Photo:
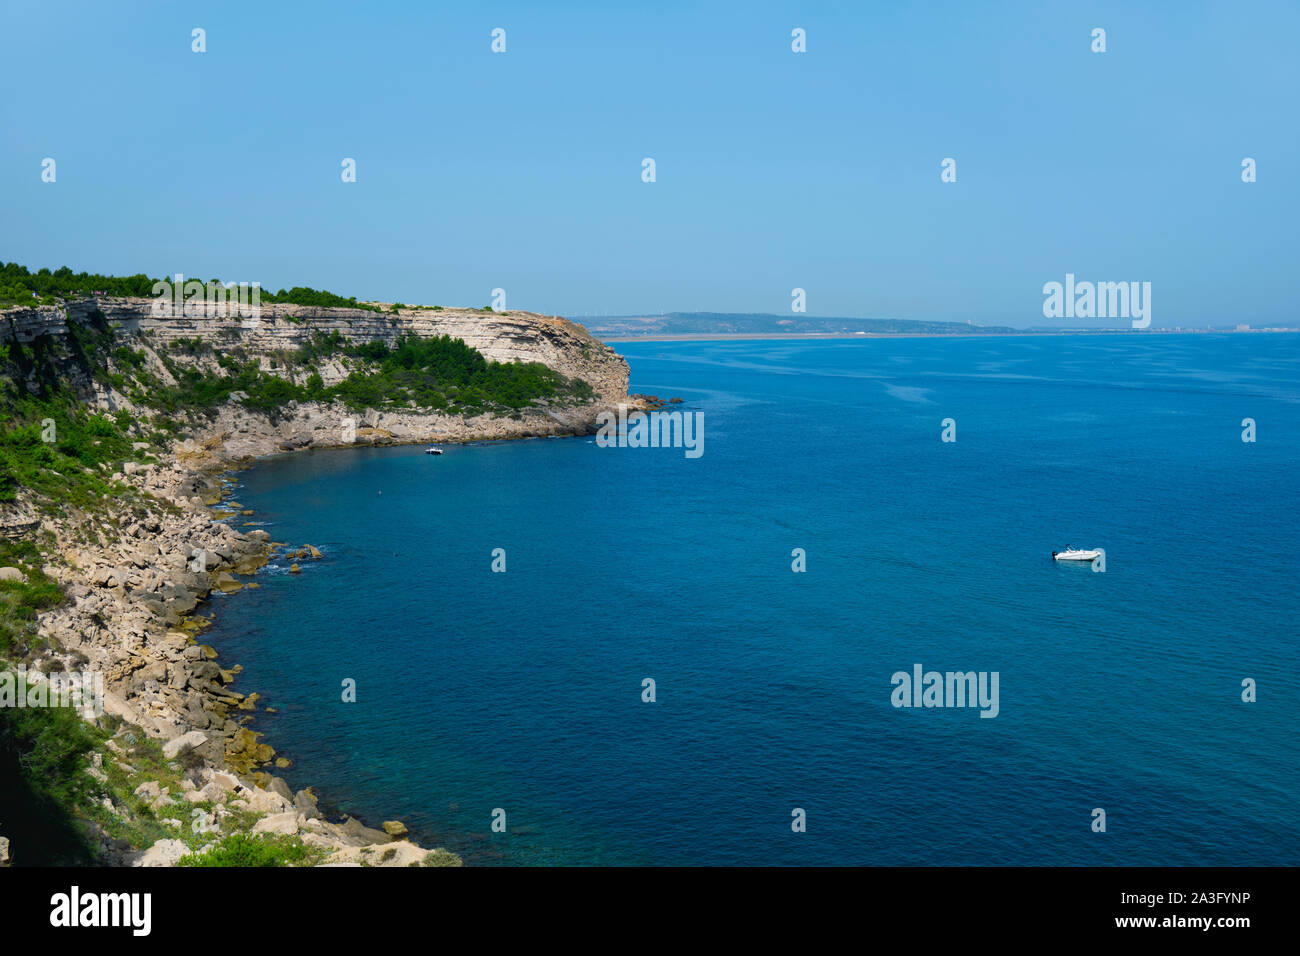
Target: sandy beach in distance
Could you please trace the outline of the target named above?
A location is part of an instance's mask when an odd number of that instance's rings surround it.
[[[917,333],[694,333],[678,334],[618,335],[605,338],[593,332],[602,342],[610,343],[732,340],[850,339],[934,337],[939,338],[995,337],[1111,334],[1137,332],[1165,334],[1205,334],[1209,333],[1234,334],[1232,330],[1190,329],[1163,329],[1141,330],[1117,329],[1097,329],[1093,330],[1019,330],[1007,332]]]
[[[793,339],[838,339],[904,337],[917,337],[912,333],[721,333],[622,335],[599,339],[607,343],[634,342],[640,341],[651,342],[724,340],[770,340]],[[967,337],[963,334],[950,337]],[[1008,334],[1006,333],[983,333],[987,334]],[[977,336],[982,333],[970,333]]]
[[[1033,334],[1039,333],[945,333],[941,334],[925,333],[792,333],[697,333],[675,334],[621,335],[604,338],[597,335],[601,342],[612,343],[638,342],[708,341],[713,340],[776,340],[799,339],[854,339],[877,338],[945,337],[952,338],[979,337],[996,335]]]

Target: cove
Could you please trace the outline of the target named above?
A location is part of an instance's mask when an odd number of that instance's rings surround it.
[[[623,344],[637,392],[683,396],[682,410],[708,416],[709,453],[693,460],[672,449],[601,447],[590,437],[452,446],[439,458],[412,447],[309,452],[262,460],[239,475],[236,496],[275,540],[316,545],[324,555],[293,576],[277,563],[258,573],[259,589],[220,598],[207,641],[244,670],[235,686],[276,709],[252,725],[296,762],[283,776],[369,823],[400,818],[424,846],[445,845],[472,864],[935,864],[1294,865],[1300,829],[1295,793],[1300,759],[1289,708],[1278,703],[1300,656],[1287,628],[1299,609],[1286,565],[1259,558],[1300,531],[1294,491],[1300,478],[1300,336],[1095,336]],[[984,721],[964,708],[894,708],[891,675],[920,661],[941,671],[1000,673],[1000,714]],[[1106,574],[1057,566],[1048,555],[1069,540],[1106,548]],[[1249,413],[1269,440],[1243,444],[1238,422]],[[1109,832],[1093,834],[1089,813],[1105,807]],[[1258,704],[1241,701],[1244,677],[1260,685]],[[357,681],[357,703],[341,702],[341,681]],[[792,809],[806,810],[806,832],[791,832]],[[941,441],[943,419],[956,420],[958,441]],[[792,572],[792,549],[807,552],[806,573]],[[508,555],[505,574],[491,571],[496,548]],[[506,832],[491,831],[494,809],[506,811]]]

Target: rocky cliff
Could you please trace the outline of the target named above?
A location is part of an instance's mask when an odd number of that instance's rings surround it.
[[[233,316],[205,317],[200,306],[161,316],[154,315],[154,299],[98,298],[70,302],[66,306],[13,309],[0,313],[0,344],[13,340],[29,344],[44,334],[58,339],[67,335],[70,323],[89,328],[105,322],[130,348],[146,344],[168,347],[177,340],[198,338],[216,347],[238,348],[261,361],[264,369],[272,372],[279,364],[278,359],[310,342],[315,334],[337,332],[354,342],[382,341],[390,346],[406,333],[429,337],[445,335],[461,339],[493,362],[539,362],[568,377],[588,382],[601,400],[614,403],[626,397],[629,373],[626,361],[580,326],[560,317],[518,311],[498,313],[483,310],[402,308],[396,312],[338,308],[319,308],[289,304],[263,304],[256,319]],[[326,385],[333,384],[329,374],[342,377],[340,368],[323,371]]]
[[[64,449],[65,435],[13,443],[9,451],[11,494],[0,497],[0,548],[10,541],[6,586],[56,585],[65,598],[13,637],[31,674],[92,670],[103,677],[106,744],[90,756],[90,774],[104,789],[100,822],[88,822],[98,863],[173,865],[183,854],[210,854],[242,834],[283,838],[297,860],[337,865],[438,865],[460,862],[453,854],[419,848],[396,820],[374,830],[351,818],[336,823],[324,818],[311,791],[294,792],[270,771],[288,765],[248,724],[258,709],[256,692],[234,689],[241,667],[218,661],[218,650],[199,642],[209,595],[258,586],[252,576],[266,563],[331,559],[311,545],[278,543],[243,519],[252,513],[222,499],[230,485],[218,473],[252,456],[307,447],[579,434],[592,431],[598,410],[627,400],[627,362],[580,327],[556,316],[451,309],[364,310],[265,305],[255,318],[154,314],[152,299],[89,299],[58,306],[0,311],[0,361],[19,389],[0,393],[27,422],[0,423],[29,431],[60,418],[71,429],[90,426],[65,409],[68,388],[88,407],[115,413],[96,416],[81,445]],[[441,408],[381,400],[378,408],[359,408],[319,389],[368,372],[367,360],[337,342],[393,344],[408,334],[460,338],[490,361],[540,363],[565,377],[559,389],[514,406],[451,401]],[[258,407],[226,386],[201,402],[177,405],[159,401],[161,394],[237,373],[293,381],[297,398]],[[30,833],[7,832],[0,841],[0,866],[7,854],[34,859]],[[18,469],[29,457],[58,482],[44,484]],[[338,332],[335,344],[322,351],[321,340]],[[327,393],[330,401],[298,400]]]
[[[207,468],[276,452],[314,447],[561,436],[594,432],[597,413],[627,399],[629,369],[625,360],[578,325],[559,317],[530,313],[459,309],[402,308],[394,312],[265,303],[255,317],[204,315],[200,305],[158,316],[154,300],[139,298],[88,298],[55,307],[19,308],[0,312],[0,348],[11,341],[42,352],[25,372],[27,389],[37,391],[40,370],[53,370],[90,405],[158,421],[151,394],[154,386],[173,387],[185,369],[220,375],[227,373],[222,361],[254,362],[263,373],[301,385],[317,374],[325,387],[336,385],[367,363],[336,351],[303,363],[298,350],[335,333],[346,343],[381,342],[390,347],[405,335],[459,338],[491,362],[543,364],[569,381],[590,385],[590,394],[537,401],[522,409],[438,409],[414,407],[359,408],[336,401],[293,400],[268,415],[233,400],[217,402],[200,415],[184,412],[185,446],[174,449],[190,468]],[[94,360],[88,363],[73,339],[101,336]]]

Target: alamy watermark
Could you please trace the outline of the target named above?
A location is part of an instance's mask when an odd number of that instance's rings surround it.
[[[1133,329],[1144,329],[1151,325],[1151,282],[1076,282],[1074,274],[1067,273],[1064,284],[1050,280],[1041,288],[1044,295],[1043,316],[1049,318],[1131,318]]]
[[[49,920],[51,926],[57,928],[129,928],[134,937],[145,937],[151,934],[152,895],[146,892],[119,893],[101,892],[81,892],[79,886],[73,885],[67,893],[56,893],[50,897],[51,910]]]
[[[922,664],[916,663],[911,673],[904,671],[895,672],[891,677],[892,686],[891,703],[896,708],[922,707],[926,708],[979,707],[981,718],[997,718],[999,711],[999,672],[951,672],[923,671]]]
[[[103,716],[104,711],[104,681],[102,672],[96,671],[43,673],[39,671],[27,671],[26,667],[20,665],[16,671],[0,671],[0,708],[73,708],[86,718]]]
[[[627,404],[619,404],[617,416],[611,411],[602,411],[597,416],[598,429],[595,441],[599,447],[655,448],[666,447],[685,448],[685,457],[695,459],[703,455],[703,413],[675,411],[668,412],[654,411],[649,413],[638,411],[628,412]]]
[[[260,304],[261,293],[260,282],[223,283],[213,280],[207,283],[192,279],[187,281],[179,272],[171,282],[163,280],[154,283],[151,294],[154,298],[151,314],[157,318],[184,316],[207,318],[240,318],[244,328],[257,328],[260,324],[261,311]]]

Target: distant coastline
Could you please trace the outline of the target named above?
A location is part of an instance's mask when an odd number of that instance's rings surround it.
[[[760,313],[674,313],[646,316],[573,316],[571,321],[580,322],[590,334],[603,342],[672,341],[887,338],[1113,334],[1136,332],[1160,333],[1203,332],[1297,331],[1293,328],[1255,327],[1236,321],[1216,327],[1209,323],[1200,327],[1178,324],[1152,328],[1134,328],[1127,324],[1109,327],[1069,325],[1031,325],[1019,328],[1003,325],[983,325],[970,322],[893,318],[863,318]]]
[[[700,333],[617,335],[599,338],[604,343],[714,341],[845,339],[945,338],[1004,338],[1022,336],[1065,336],[1111,334],[1240,334],[1263,333],[1297,333],[1298,329],[1280,328],[1242,330],[1226,329],[1179,329],[1140,330],[1106,329],[1017,330],[1010,332],[975,331],[965,332],[846,332],[824,333],[817,332],[745,333]]]

